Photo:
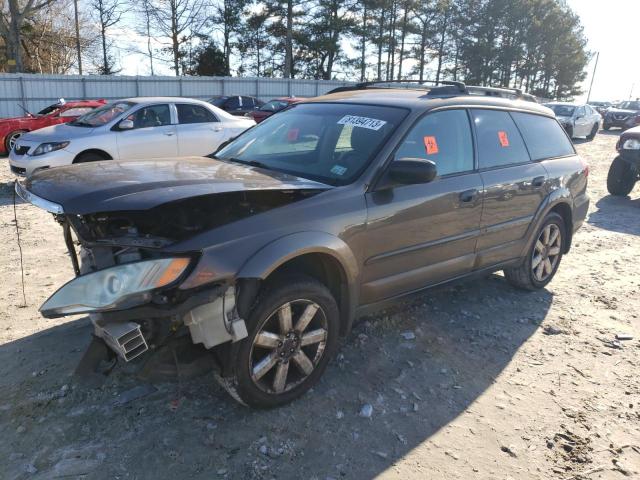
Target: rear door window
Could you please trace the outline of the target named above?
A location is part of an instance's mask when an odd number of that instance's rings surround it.
[[[574,155],[575,153],[573,146],[562,128],[555,119],[539,115],[515,112],[511,114],[522,134],[527,145],[531,157],[533,161],[563,156]]]
[[[477,137],[479,164],[480,168],[492,168],[529,162],[530,158],[523,140],[513,120],[508,112],[495,110],[483,110],[471,110]]]
[[[243,108],[248,109],[253,109],[254,107],[254,101],[252,97],[248,97],[244,96],[240,98],[242,98],[242,104]]]
[[[192,124],[203,123],[216,122],[217,118],[206,108],[200,105],[184,104],[177,104],[176,106],[178,114],[178,120],[179,124]]]
[[[438,175],[445,175],[474,170],[473,144],[468,116],[465,110],[449,110],[429,114],[420,119],[403,141],[396,153],[395,159],[408,158],[419,158],[431,160],[436,164]]]

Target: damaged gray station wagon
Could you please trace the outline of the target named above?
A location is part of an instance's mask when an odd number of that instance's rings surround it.
[[[527,290],[542,289],[554,276],[590,204],[586,193],[588,169],[550,110],[509,91],[502,98],[456,81],[430,87],[388,88],[366,83],[296,104],[241,134],[208,158],[131,161],[102,161],[40,171],[15,187],[22,198],[52,213],[61,225],[77,276],[42,304],[41,313],[48,318],[89,312],[97,340],[127,362],[181,334],[209,349],[219,367],[215,375],[236,399],[255,407],[278,407],[300,396],[318,381],[338,346],[340,336],[348,334],[355,318],[397,297],[468,276],[503,270],[509,283]]]

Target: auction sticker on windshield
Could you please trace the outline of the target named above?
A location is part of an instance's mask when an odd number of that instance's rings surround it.
[[[337,124],[348,125],[369,129],[377,131],[384,126],[387,122],[382,120],[359,116],[350,115],[346,115],[339,120],[338,120]]]

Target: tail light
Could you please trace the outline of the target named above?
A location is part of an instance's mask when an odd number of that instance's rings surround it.
[[[588,177],[589,175],[589,166],[587,162],[581,157],[579,157],[579,160],[582,166],[585,176]]]

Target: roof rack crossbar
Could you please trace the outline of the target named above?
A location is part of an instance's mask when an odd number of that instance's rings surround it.
[[[381,80],[361,82],[356,84],[355,87],[358,89],[364,89],[368,87],[376,87],[374,85],[395,83],[399,84],[414,83],[421,85],[429,84],[455,86],[462,93],[466,93],[466,87],[464,83],[459,81],[439,80],[421,80],[409,79],[407,80]]]

